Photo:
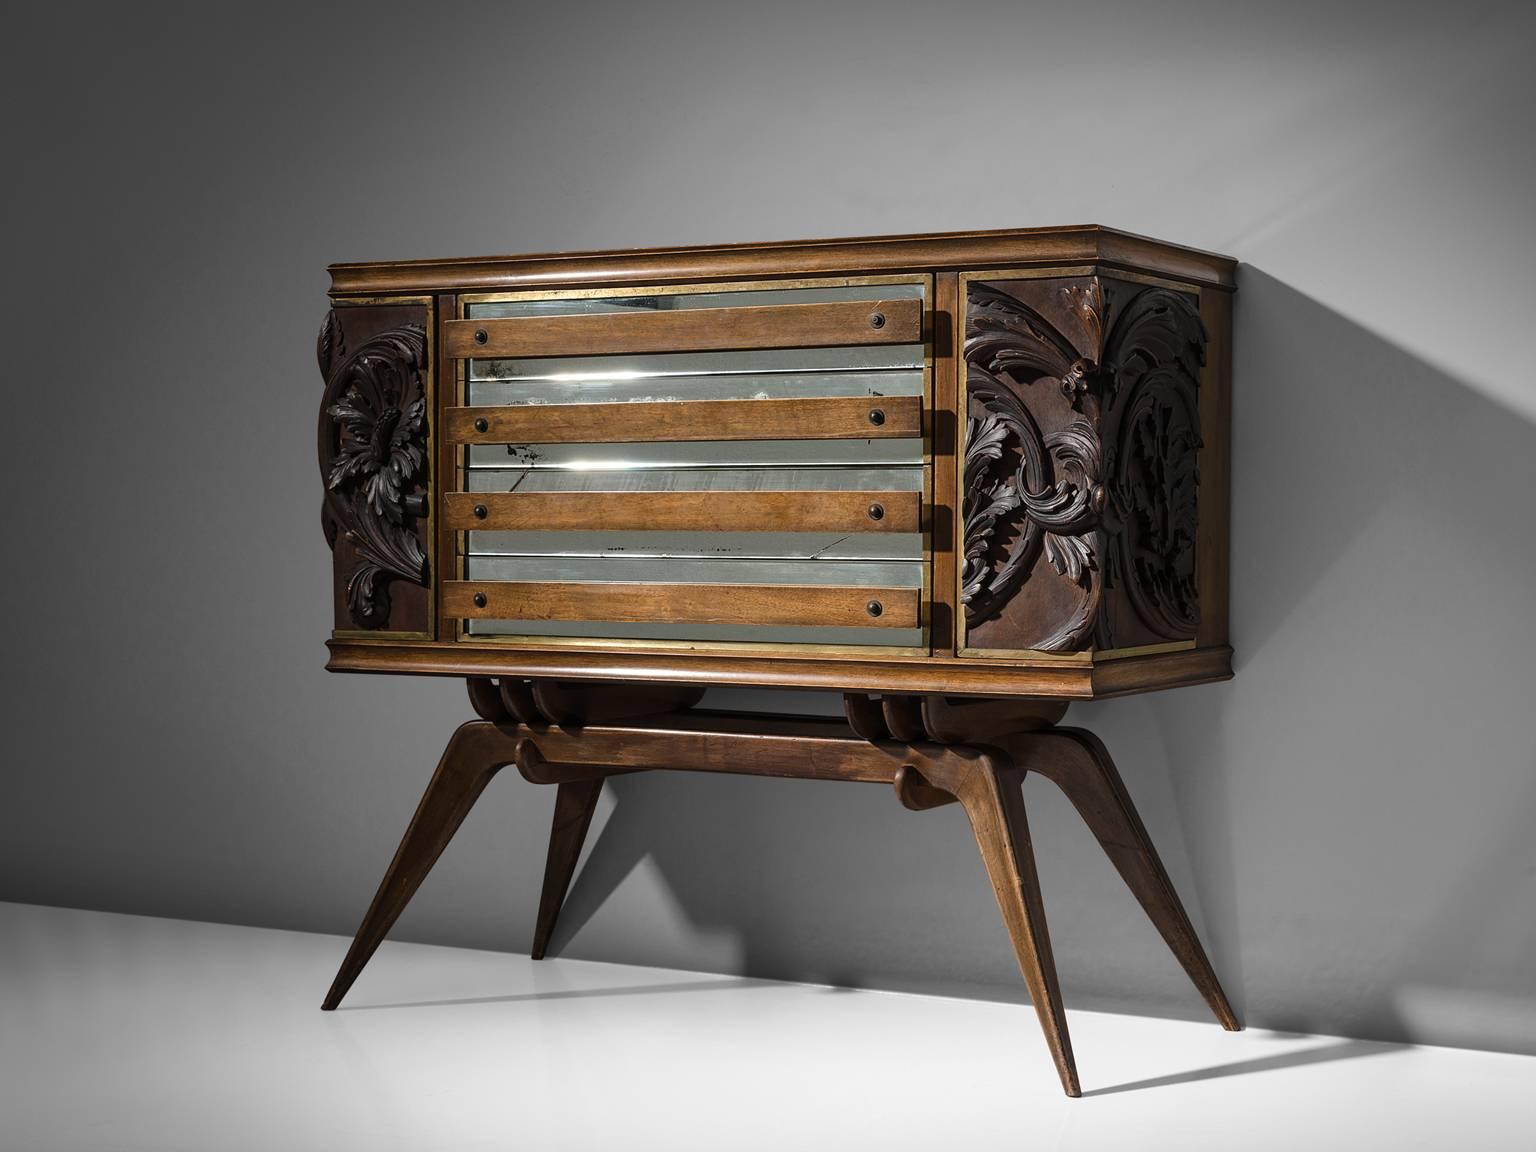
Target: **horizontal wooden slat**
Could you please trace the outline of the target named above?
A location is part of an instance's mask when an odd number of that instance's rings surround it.
[[[853,532],[919,532],[922,494],[915,491],[726,491],[602,492],[598,491],[470,493],[447,493],[444,498],[445,523],[453,530],[490,529],[558,531],[586,530],[739,532],[746,531]]]
[[[918,396],[883,397],[818,397],[771,399],[642,402],[449,408],[445,414],[445,432],[449,442],[477,444],[574,443],[608,443],[662,441],[784,440],[911,438],[921,436],[922,398]]]
[[[748,307],[710,308],[552,316],[455,320],[446,322],[445,351],[450,358],[472,358],[586,356],[681,351],[709,351],[919,343],[922,338],[922,300],[894,299]]]
[[[779,625],[909,628],[918,627],[921,592],[917,588],[807,585],[769,585],[449,581],[442,584],[444,614],[460,618],[636,622],[665,621],[679,623],[745,625]],[[871,602],[879,604],[879,616],[869,612]],[[473,601],[477,592],[485,598],[483,607]]]

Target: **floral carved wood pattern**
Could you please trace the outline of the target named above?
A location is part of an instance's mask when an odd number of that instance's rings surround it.
[[[1106,335],[1106,290],[1099,278],[1057,287],[1051,319],[1009,293],[979,282],[969,289],[964,348],[970,413],[963,469],[964,508],[962,593],[968,628],[996,618],[1035,575],[1040,557],[1076,591],[1072,610],[1059,616],[1028,646],[1045,652],[1114,647],[1116,613],[1106,610],[1105,595],[1122,590],[1143,630],[1162,640],[1192,637],[1200,615],[1195,580],[1199,435],[1198,384],[1206,334],[1190,298],[1161,288],[1138,289],[1120,305]],[[1042,412],[1066,402],[1071,415],[1042,429]],[[1076,329],[1086,354],[1061,328]],[[1035,392],[1046,387],[1059,392],[1060,402]]]
[[[351,620],[362,629],[385,628],[390,616],[389,584],[397,579],[427,586],[429,565],[414,524],[427,513],[426,496],[414,490],[427,482],[427,416],[423,374],[426,368],[426,330],[419,324],[403,324],[368,338],[350,352],[345,349],[342,327],[332,310],[321,330],[316,351],[325,386],[319,414],[319,464],[325,487],[321,526],[332,549],[343,534],[357,560],[346,581],[346,600]]]

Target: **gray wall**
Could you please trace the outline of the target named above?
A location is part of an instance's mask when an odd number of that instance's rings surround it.
[[[449,730],[469,713],[458,682],[325,675],[329,577],[311,435],[319,384],[311,355],[330,261],[1098,221],[1237,255],[1233,611],[1235,682],[1073,710],[1110,743],[1239,1007],[1253,1024],[1536,1052],[1536,621],[1533,144],[1532,20],[1515,5],[1124,4],[626,5],[109,8],[93,14],[34,4],[7,18],[5,150],[8,554],[0,898],[338,932],[353,930]],[[871,788],[677,776],[617,782],[557,943],[571,956],[1022,1000],[1023,991],[962,818],[952,808],[916,817]],[[1028,788],[1061,972],[1070,1004],[1198,1016],[1199,1001],[1064,803],[1042,782]],[[495,784],[399,928],[410,939],[524,950],[531,931],[551,794],[510,777]]]

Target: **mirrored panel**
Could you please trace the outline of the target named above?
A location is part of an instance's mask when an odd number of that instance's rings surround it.
[[[685,557],[751,559],[830,560],[899,560],[920,561],[924,558],[922,534],[914,533],[685,532],[621,531],[472,531],[467,534],[467,551],[476,555],[531,556],[619,556],[641,558]]]
[[[695,468],[675,469],[482,469],[469,474],[467,488],[470,492],[548,492],[785,491],[922,491],[924,473],[921,467],[889,468]]]
[[[923,371],[898,369],[884,372],[761,373],[674,375],[661,373],[629,377],[619,374],[587,376],[578,372],[572,378],[530,377],[471,380],[468,386],[468,403],[472,406],[727,400],[867,396],[872,398],[923,395]]]
[[[925,644],[921,629],[873,629],[838,627],[809,627],[653,624],[586,622],[547,622],[500,620],[470,620],[466,634],[473,636],[647,640],[711,643],[813,644],[822,645],[917,648]]]
[[[923,441],[915,439],[849,440],[666,441],[593,444],[548,444],[470,445],[467,454],[469,469],[557,469],[612,472],[643,469],[732,468],[901,465],[921,465],[925,459]]]

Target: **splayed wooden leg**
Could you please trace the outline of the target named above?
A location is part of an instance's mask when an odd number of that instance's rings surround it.
[[[336,1008],[430,871],[493,776],[515,758],[516,739],[492,723],[481,720],[463,724],[451,738],[364,919],[322,1005],[324,1011]]]
[[[1241,1027],[1141,819],[1105,746],[1095,735],[1083,729],[1062,728],[1016,736],[1000,742],[1020,768],[1048,777],[1066,794],[1224,1028],[1234,1031]]]
[[[601,778],[568,781],[558,784],[542,892],[531,955],[536,960],[544,958],[596,807],[603,783]]]
[[[967,813],[1041,1026],[1065,1092],[1073,1098],[1081,1094],[1041,896],[1022,795],[1023,769],[983,754],[971,762],[957,768],[924,765],[920,768],[929,785],[955,795]]]

